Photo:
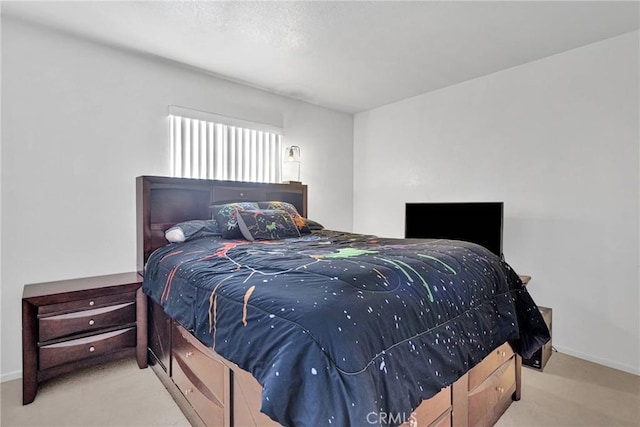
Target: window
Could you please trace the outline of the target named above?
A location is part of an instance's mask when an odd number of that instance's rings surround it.
[[[171,106],[170,111],[171,165],[173,177],[181,177],[276,183],[281,181],[282,173],[282,129],[272,126]]]

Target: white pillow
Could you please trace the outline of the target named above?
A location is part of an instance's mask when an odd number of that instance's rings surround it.
[[[179,227],[175,227],[168,229],[165,233],[165,237],[168,241],[173,243],[184,242],[185,240],[185,236],[183,230]]]

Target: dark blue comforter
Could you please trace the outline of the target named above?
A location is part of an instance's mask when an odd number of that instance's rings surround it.
[[[509,340],[514,350],[528,357],[550,338],[546,325],[515,272],[504,262],[484,248],[471,243],[442,240],[402,240],[324,231],[297,239],[258,242],[203,238],[180,244],[170,244],[154,252],[147,265],[143,290],[171,316],[217,353],[253,374],[263,387],[262,411],[283,425],[308,426],[357,426],[381,419],[370,414],[403,414],[406,420],[419,403],[455,381],[502,343]]]

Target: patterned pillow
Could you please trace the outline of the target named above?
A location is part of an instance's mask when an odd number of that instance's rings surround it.
[[[281,210],[243,210],[238,212],[238,224],[244,238],[250,241],[257,240],[278,240],[293,237],[300,237],[300,233],[295,223],[288,212]]]
[[[237,216],[237,212],[249,209],[254,210],[260,208],[255,202],[236,202],[234,203],[230,203],[219,205],[215,205],[211,207],[213,216],[217,221],[219,226],[222,237],[228,239],[242,239],[242,233],[238,227]]]
[[[265,202],[258,202],[259,207],[263,209],[276,210],[283,210],[289,213],[291,217],[294,221],[301,234],[307,234],[311,232],[307,224],[307,220],[299,214],[294,205],[290,204],[292,203],[277,201],[267,201]]]

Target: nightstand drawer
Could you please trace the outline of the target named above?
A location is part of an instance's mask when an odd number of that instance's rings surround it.
[[[42,370],[67,363],[97,356],[117,350],[136,346],[136,328],[132,327],[123,330],[119,330],[87,337],[44,346],[40,347],[39,362],[39,369]]]
[[[505,343],[497,348],[470,371],[469,372],[468,390],[470,391],[474,389],[488,377],[494,371],[514,354],[514,353],[511,347],[508,343]]]
[[[45,342],[54,339],[68,336],[79,333],[88,332],[111,327],[123,326],[136,321],[136,309],[135,302],[129,302],[121,304],[74,312],[46,317],[39,318],[39,342]]]
[[[74,311],[94,309],[103,306],[136,301],[135,300],[135,291],[114,294],[112,295],[98,296],[94,298],[90,298],[54,304],[42,305],[38,307],[38,315],[55,314]]]

